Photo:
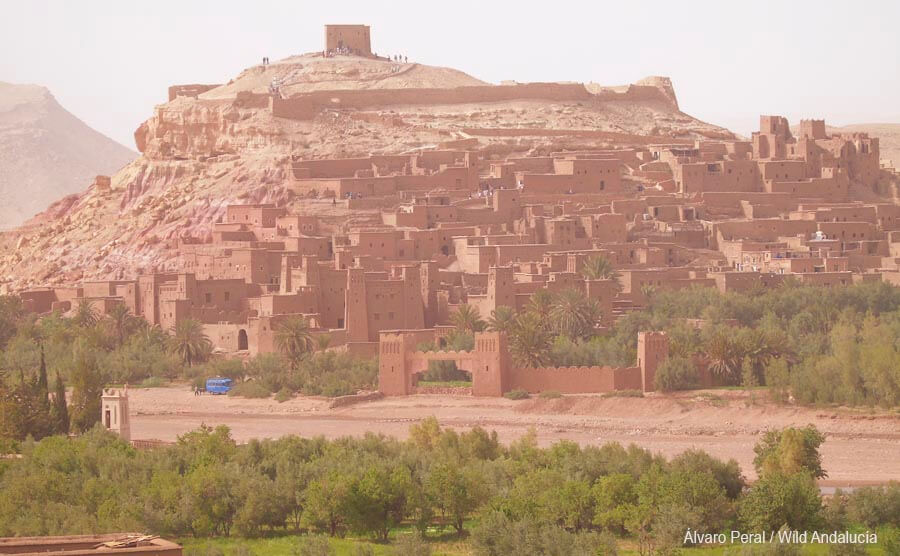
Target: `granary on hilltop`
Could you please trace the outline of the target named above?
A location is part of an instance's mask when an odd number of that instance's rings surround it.
[[[345,52],[363,56],[372,56],[370,33],[370,28],[366,25],[344,25],[330,24],[325,26],[325,52]]]

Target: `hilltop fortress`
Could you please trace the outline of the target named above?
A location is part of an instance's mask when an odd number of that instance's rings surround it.
[[[694,287],[743,291],[795,279],[801,283],[837,286],[865,280],[900,281],[900,205],[887,195],[896,176],[880,166],[878,139],[864,134],[828,135],[823,120],[803,120],[793,131],[784,117],[764,115],[749,141],[681,113],[669,80],[659,77],[621,88],[562,83],[487,85],[456,71],[404,62],[373,53],[368,26],[326,26],[324,51],[250,68],[229,84],[172,86],[166,102],[134,134],[142,157],[114,177],[99,177],[83,195],[65,200],[0,244],[0,263],[31,311],[71,311],[79,300],[87,300],[103,313],[122,303],[149,322],[169,330],[182,319],[199,319],[216,348],[235,355],[275,351],[274,331],[285,318],[303,316],[317,335],[329,335],[331,348],[380,357],[380,390],[393,396],[417,392],[417,376],[432,361],[452,361],[471,374],[474,395],[499,395],[510,390],[581,392],[654,389],[654,369],[669,354],[666,335],[650,331],[640,333],[636,364],[623,368],[526,369],[512,365],[503,333],[479,333],[472,352],[418,351],[421,343],[441,343],[460,305],[474,306],[485,319],[500,307],[523,308],[537,291],[576,289],[599,304],[598,331],[646,302],[650,291]],[[587,258],[606,257],[620,274],[617,279],[588,279],[581,273]]]

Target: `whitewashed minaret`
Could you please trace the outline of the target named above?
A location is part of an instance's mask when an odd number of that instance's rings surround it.
[[[106,429],[117,433],[126,441],[131,441],[127,385],[122,389],[104,389],[102,397],[101,412],[101,421]]]

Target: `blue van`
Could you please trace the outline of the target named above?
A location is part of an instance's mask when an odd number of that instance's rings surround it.
[[[206,392],[213,394],[226,394],[232,387],[233,382],[231,378],[216,377],[214,378],[210,378],[206,380]]]

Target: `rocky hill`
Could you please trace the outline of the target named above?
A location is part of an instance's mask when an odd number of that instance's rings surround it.
[[[51,203],[66,195],[82,191],[95,175],[113,173],[135,158],[137,154],[94,130],[63,108],[46,88],[34,85],[19,85],[0,82],[0,198],[4,199],[0,207],[0,229],[16,226],[43,210]]]
[[[156,107],[148,120],[135,132],[136,145],[143,154],[113,175],[111,188],[88,186],[91,180],[81,177],[82,192],[62,198],[21,228],[0,235],[0,281],[8,289],[69,282],[83,279],[133,276],[137,271],[176,269],[178,241],[210,241],[212,224],[223,215],[228,203],[271,202],[324,218],[326,229],[346,228],[378,214],[348,213],[338,203],[294,197],[285,185],[290,182],[290,157],[318,158],[406,152],[431,147],[470,148],[501,156],[514,153],[537,154],[567,148],[621,146],[701,138],[733,138],[732,132],[700,121],[680,111],[669,79],[656,77],[623,87],[573,84],[488,85],[457,70],[350,56],[325,57],[309,54],[249,68],[225,84],[170,87],[170,101]]]

